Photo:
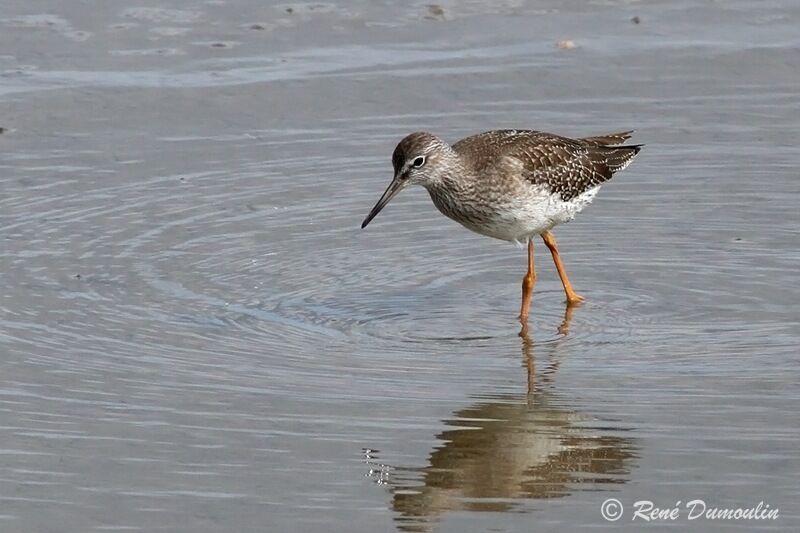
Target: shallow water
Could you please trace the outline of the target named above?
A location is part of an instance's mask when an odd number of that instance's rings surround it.
[[[751,507],[762,501],[781,512],[775,521],[661,521],[660,528],[796,530],[800,513],[797,441],[800,231],[797,129],[800,122],[800,9],[790,1],[705,3],[683,2],[503,2],[488,10],[479,1],[383,8],[364,2],[264,5],[259,2],[171,2],[140,6],[117,0],[93,8],[11,0],[0,9],[0,228],[0,428],[0,531],[176,530],[187,531],[522,531],[644,526],[631,518],[631,505],[642,498],[666,508],[700,497],[711,507]],[[529,127],[578,136],[634,128],[646,148],[573,223],[556,230],[570,277],[588,303],[567,316],[558,280],[542,245],[530,332],[521,338],[515,321],[525,252],[470,233],[440,216],[422,190],[405,191],[363,232],[357,227],[390,179],[390,150],[410,130],[429,129],[449,139],[495,127]],[[620,522],[605,522],[599,506],[613,496],[627,508]],[[554,46],[562,38],[576,42],[572,51]]]

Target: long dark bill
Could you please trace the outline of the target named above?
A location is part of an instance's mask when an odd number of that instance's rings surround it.
[[[389,202],[396,195],[405,188],[408,180],[401,180],[396,176],[392,181],[386,190],[372,209],[362,223],[361,228],[365,228]]]

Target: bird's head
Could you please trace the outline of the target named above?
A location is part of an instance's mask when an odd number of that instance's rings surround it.
[[[362,223],[362,229],[388,204],[390,200],[406,187],[411,184],[429,187],[441,182],[451,167],[448,162],[458,161],[458,156],[448,144],[432,134],[425,132],[415,132],[405,137],[395,148],[392,158],[394,170],[394,177],[384,193]]]

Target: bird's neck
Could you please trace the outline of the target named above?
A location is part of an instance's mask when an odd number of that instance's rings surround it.
[[[437,173],[435,178],[424,184],[430,193],[446,194],[457,194],[466,191],[471,188],[474,182],[474,175],[464,163],[456,152],[452,151],[449,157],[445,160]]]
[[[424,185],[436,207],[445,215],[456,220],[460,219],[460,212],[469,207],[474,196],[475,176],[459,159],[449,162],[445,170],[439,173],[436,180],[432,180]]]

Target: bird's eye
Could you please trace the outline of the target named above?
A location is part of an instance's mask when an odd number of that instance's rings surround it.
[[[413,161],[412,165],[416,168],[418,168],[424,165],[425,161],[425,157],[424,156],[420,156],[416,158]]]

